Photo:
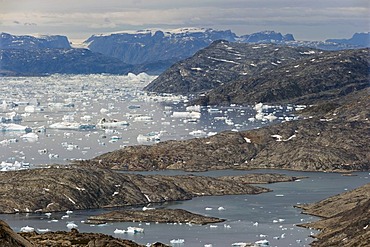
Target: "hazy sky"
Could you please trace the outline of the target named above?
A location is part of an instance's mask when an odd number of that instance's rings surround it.
[[[124,30],[135,30],[147,28],[162,28],[169,29],[183,27],[202,27],[218,29],[229,29],[239,35],[266,30],[272,30],[284,33],[292,33],[297,40],[324,40],[328,38],[350,38],[354,32],[370,32],[370,0],[364,0],[213,0],[0,0],[0,32],[7,32],[13,34],[59,34],[66,35],[71,39],[86,39],[93,34],[119,31]]]

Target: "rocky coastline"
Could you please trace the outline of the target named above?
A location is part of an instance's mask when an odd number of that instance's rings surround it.
[[[318,202],[307,205],[300,205],[299,207],[303,209],[304,213],[321,217],[322,219],[316,222],[299,225],[301,226],[321,230],[321,232],[315,236],[316,240],[310,245],[314,247],[325,246],[338,246],[349,247],[353,246],[360,247],[370,246],[370,233],[369,229],[370,221],[370,184],[367,184],[351,191],[328,198]]]
[[[205,216],[197,214],[181,209],[165,209],[145,208],[142,210],[126,210],[114,211],[107,213],[99,215],[89,217],[86,222],[88,224],[100,224],[108,222],[145,222],[168,223],[182,223],[202,225],[213,223],[219,223],[225,221],[224,219],[220,219],[218,218]]]
[[[211,196],[250,194],[257,194],[271,191],[269,189],[253,186],[247,183],[264,183],[288,181],[293,181],[298,178],[276,174],[248,174],[239,176],[213,177],[186,175],[173,176],[128,174],[120,173],[108,169],[73,167],[38,169],[0,173],[1,184],[0,189],[0,213],[23,213],[34,212],[38,213],[83,209],[106,208],[139,205],[146,205],[150,203],[160,203],[168,201],[188,200],[195,197],[204,196]]]
[[[365,137],[370,135],[369,119],[370,115],[367,109],[370,109],[369,89],[367,88],[343,97],[315,105],[300,113],[300,119],[296,121],[291,121],[252,130],[236,132],[223,132],[211,137],[177,141],[168,141],[148,146],[144,145],[132,146],[104,154],[93,159],[81,162],[79,165],[91,167],[101,167],[122,170],[154,170],[175,169],[189,171],[199,171],[223,169],[283,169],[305,171],[331,171],[335,172],[366,171],[370,169],[370,139]]]

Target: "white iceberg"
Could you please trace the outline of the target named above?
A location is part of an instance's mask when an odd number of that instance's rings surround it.
[[[185,240],[183,239],[174,239],[170,240],[170,243],[173,244],[181,244],[185,242]]]
[[[0,123],[0,131],[5,132],[17,131],[21,132],[25,132],[27,133],[32,131],[32,129],[31,128],[27,126],[23,126],[18,124],[14,124],[12,123],[8,124]]]
[[[68,222],[66,226],[68,229],[78,228],[78,225],[73,222]]]
[[[263,240],[259,240],[254,243],[258,246],[264,247],[265,246],[269,246],[269,241],[265,239]]]
[[[136,227],[132,227],[130,226],[126,229],[128,230],[115,229],[114,233],[117,234],[121,234],[128,233],[133,234],[142,233],[144,232],[144,228]]]
[[[51,126],[48,127],[52,129],[69,130],[84,130],[95,129],[96,126],[91,124],[83,124],[75,122],[71,123],[72,122],[60,122],[49,125]]]
[[[126,121],[123,121],[115,119],[107,119],[103,118],[98,122],[97,127],[102,128],[115,128],[124,126],[128,126],[130,124]]]
[[[21,227],[20,232],[32,232],[36,230],[34,228],[29,226],[24,226],[26,227]]]

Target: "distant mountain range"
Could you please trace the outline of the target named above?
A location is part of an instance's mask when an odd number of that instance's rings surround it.
[[[145,72],[152,74],[159,74],[175,63],[193,55],[198,51],[208,46],[216,40],[223,40],[240,43],[275,43],[284,45],[309,47],[327,50],[335,50],[352,49],[370,46],[369,38],[370,33],[356,34],[350,39],[330,40],[324,42],[318,41],[295,41],[293,34],[283,34],[272,31],[267,31],[239,36],[229,30],[220,31],[202,28],[184,28],[173,30],[141,30],[134,32],[124,32],[100,35],[94,35],[87,39],[84,43],[88,50],[72,48],[67,37],[58,35],[33,37],[28,35],[18,36],[5,33],[0,33],[0,75],[39,75],[55,73],[70,73],[74,74],[85,73],[104,73],[123,74],[129,71],[134,73]],[[88,53],[90,60],[85,58]],[[18,52],[25,49],[24,53]],[[65,52],[66,48],[71,52]],[[58,49],[65,49],[59,52]]]

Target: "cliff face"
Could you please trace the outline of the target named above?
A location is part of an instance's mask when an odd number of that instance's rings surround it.
[[[176,61],[186,58],[192,55],[197,51],[207,46],[213,41],[221,39],[235,41],[236,35],[229,30],[219,31],[211,29],[197,28],[185,28],[171,31],[153,30],[140,30],[136,32],[128,32],[116,33],[108,35],[94,35],[85,41],[90,50],[114,57],[119,59],[126,63],[133,64],[139,64],[151,62],[163,61],[176,59]]]
[[[38,37],[31,36],[27,35],[21,35],[19,36],[6,33],[0,33],[0,49],[20,49],[24,50],[43,49],[49,48],[50,49],[70,49],[71,47],[67,37],[60,35],[46,35]]]

